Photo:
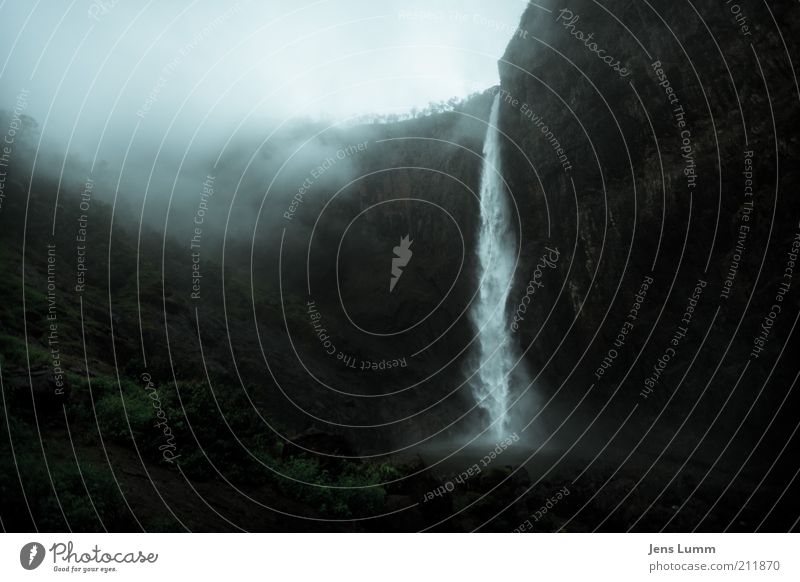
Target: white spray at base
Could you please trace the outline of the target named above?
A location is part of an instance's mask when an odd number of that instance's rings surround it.
[[[470,313],[470,319],[478,334],[477,349],[478,369],[472,381],[472,391],[477,403],[486,411],[489,422],[492,426],[491,433],[495,438],[502,438],[508,435],[511,427],[508,412],[510,398],[509,377],[517,359],[509,325],[508,299],[515,263],[515,238],[511,230],[511,214],[501,173],[499,118],[500,98],[498,93],[493,104],[483,150],[484,158],[480,186],[480,227],[477,246],[480,288],[477,300]]]

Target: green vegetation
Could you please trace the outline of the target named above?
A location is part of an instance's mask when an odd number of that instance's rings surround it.
[[[124,503],[119,488],[107,468],[84,461],[79,466],[74,457],[65,457],[58,453],[43,440],[40,447],[39,435],[34,429],[2,410],[2,416],[8,420],[8,425],[2,427],[3,437],[0,441],[0,472],[4,477],[0,482],[0,495],[2,514],[8,525],[23,523],[32,517],[40,531],[65,531],[68,527],[74,531],[121,531],[138,529]],[[13,456],[6,438],[9,433],[6,429],[10,429],[14,445]],[[20,482],[24,488],[24,502],[20,497]],[[47,465],[44,460],[41,446],[47,453]],[[11,505],[10,500],[18,501]]]
[[[284,474],[287,478],[277,477],[277,484],[281,491],[310,507],[314,507],[321,515],[339,518],[361,517],[373,515],[378,512],[383,505],[386,493],[383,487],[368,487],[381,482],[385,471],[381,466],[348,462],[340,464],[340,470],[336,472],[325,469],[316,458],[296,457],[275,465],[276,470]],[[317,486],[305,485],[301,482],[312,483]]]

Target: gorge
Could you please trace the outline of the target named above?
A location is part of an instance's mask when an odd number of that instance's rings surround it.
[[[508,32],[493,84],[413,112],[347,118],[238,119],[221,133],[198,134],[199,152],[189,143],[131,155],[130,166],[47,149],[46,128],[54,122],[8,111],[0,122],[14,131],[14,150],[0,159],[1,365],[0,475],[0,516],[6,530],[147,531],[520,531],[633,531],[797,529],[796,481],[797,371],[790,345],[800,311],[794,273],[798,235],[798,89],[794,61],[800,22],[780,1],[747,18],[747,38],[720,2],[693,2],[694,9],[621,0],[611,13],[597,1],[575,0],[567,10],[530,2]],[[406,13],[392,25],[423,28],[425,15]],[[439,25],[483,26],[486,18],[440,19]],[[58,375],[47,339],[58,322]],[[91,150],[128,159],[126,135],[120,147]],[[224,95],[229,80],[220,71],[213,97]],[[169,418],[169,455],[157,425]],[[337,97],[320,91],[314,98],[332,107]],[[340,73],[334,60],[325,71],[335,83]],[[389,95],[401,80],[382,78]],[[409,74],[426,63],[402,61]],[[155,119],[162,103],[154,102],[146,120]]]

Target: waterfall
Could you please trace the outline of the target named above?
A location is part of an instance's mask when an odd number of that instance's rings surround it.
[[[476,352],[479,368],[473,379],[471,388],[476,402],[486,411],[494,437],[505,437],[510,429],[507,409],[510,398],[509,380],[516,358],[509,325],[508,298],[514,270],[516,239],[512,232],[511,213],[501,173],[499,118],[500,98],[499,92],[493,103],[483,150],[484,158],[480,186],[480,227],[477,246],[480,288],[477,299],[471,311],[471,321],[478,335]]]

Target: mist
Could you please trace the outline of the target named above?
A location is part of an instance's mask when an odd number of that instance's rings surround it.
[[[160,229],[167,207],[195,200],[206,175],[221,174],[216,184],[224,189],[266,187],[278,166],[301,145],[281,179],[296,171],[300,176],[338,150],[309,138],[326,127],[336,128],[368,115],[410,115],[429,104],[482,91],[498,83],[497,61],[516,28],[525,2],[512,1],[490,9],[482,2],[439,2],[433,10],[425,2],[271,2],[267,5],[241,0],[225,7],[205,0],[168,5],[114,1],[77,2],[69,6],[48,0],[31,5],[16,3],[0,8],[0,48],[7,57],[0,65],[0,107],[8,118],[23,94],[23,113],[38,125],[26,136],[30,175],[54,175],[60,187],[81,188],[89,177],[96,183],[95,196],[109,202],[117,198],[120,209],[135,214],[143,209],[149,225]],[[343,162],[329,177],[342,175],[348,164]],[[247,159],[253,159],[246,176],[240,175]]]

